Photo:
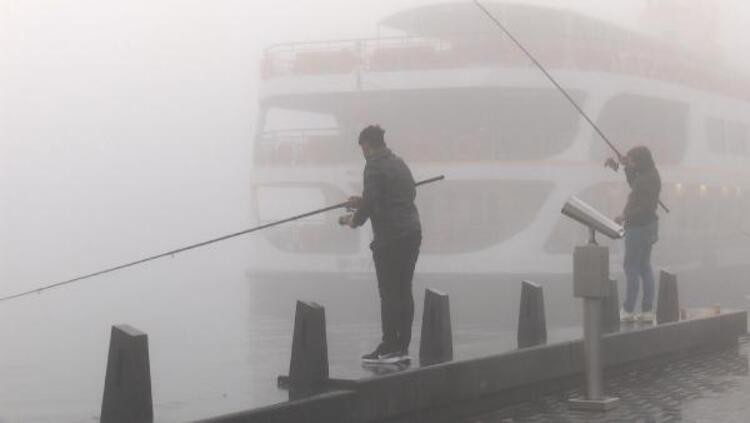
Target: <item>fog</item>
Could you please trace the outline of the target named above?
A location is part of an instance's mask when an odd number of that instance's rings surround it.
[[[349,139],[354,160],[302,176],[294,170],[272,176],[257,173],[257,136],[273,129],[261,113],[264,84],[272,85],[260,72],[265,48],[282,43],[410,35],[378,23],[394,13],[435,2],[418,0],[346,1],[342,0],[206,1],[0,0],[0,297],[248,228],[258,223],[256,196],[251,186],[271,180],[331,184],[332,174],[342,177],[334,197],[312,196],[309,203],[298,198],[268,197],[274,215],[289,215],[341,200],[355,193],[363,164],[354,138]],[[279,285],[278,290],[254,286],[255,263],[274,264],[304,275],[323,266],[316,256],[300,255],[297,263],[280,262],[271,241],[251,235],[103,278],[94,278],[60,290],[0,305],[1,337],[19,345],[6,354],[6,377],[27,379],[22,360],[28,348],[51,349],[35,336],[51,336],[61,343],[83,336],[89,346],[102,341],[87,333],[91,321],[105,328],[124,319],[148,327],[152,321],[171,321],[152,330],[185,348],[173,330],[207,326],[200,320],[227,307],[245,320],[233,333],[262,334],[287,324],[254,322],[259,317],[292,318],[289,300],[306,295],[337,299],[339,285],[326,286],[326,295],[309,285]],[[382,123],[393,137],[394,150],[414,163],[417,178],[444,173],[448,179],[470,179],[471,166],[440,168],[400,141],[431,124],[440,127],[435,115],[456,116],[439,105],[448,103],[466,111],[455,124],[473,128],[485,125],[473,110],[494,107],[501,111],[489,119],[511,135],[535,133],[535,139],[559,139],[578,128],[594,147],[583,155],[597,164],[581,172],[579,179],[594,178],[606,185],[607,194],[577,190],[552,194],[561,200],[572,194],[608,199],[595,204],[614,216],[624,203],[623,175],[606,174],[599,164],[608,154],[540,73],[528,69],[528,83],[544,90],[503,95],[503,101],[479,90],[461,97],[435,92],[429,107],[393,117],[368,100],[356,104],[365,115],[337,117],[342,133],[352,134],[365,123]],[[564,8],[689,52],[700,61],[744,75],[750,67],[747,27],[750,5],[738,0],[691,2],[665,1],[666,9],[647,14],[653,0],[535,0],[521,3]],[[727,156],[701,162],[700,150],[671,163],[666,157],[665,201],[675,208],[673,217],[662,215],[668,235],[701,222],[680,192],[708,184],[709,196],[748,191],[747,151],[727,149]],[[451,223],[488,217],[471,212],[425,216],[426,250],[464,235],[488,248],[494,241],[482,239],[516,231],[546,218],[531,211],[516,219],[507,210],[536,210],[535,186],[470,185],[514,198],[492,228],[455,226]],[[665,264],[702,271],[725,264],[733,269],[748,264],[747,247],[730,228],[711,228],[688,241],[694,244],[719,243],[733,247],[715,256],[700,249],[675,258],[665,251],[655,253]],[[521,239],[527,255],[497,259],[497,268],[476,269],[488,259],[478,246],[475,255],[457,250],[420,261],[423,273],[496,274],[513,264],[531,274],[557,272],[551,269],[535,269],[536,247]],[[359,289],[375,283],[371,279],[342,291],[355,297],[331,312],[335,323],[377,318],[375,293]],[[634,139],[622,139],[635,126],[659,126],[665,120],[627,119],[602,113],[600,124],[624,149],[652,134],[680,137],[669,125]],[[570,257],[562,253],[581,240],[581,232],[547,214],[544,230],[567,241],[561,245],[543,244],[556,254],[549,262],[565,270]],[[49,407],[68,374],[49,381],[38,375],[26,386],[29,403]],[[698,109],[731,115],[728,120],[750,124],[746,100],[727,103],[708,96],[695,101]],[[422,206],[446,211],[467,188],[447,185],[437,186],[425,188]],[[589,87],[606,87],[608,82],[552,69],[564,85],[572,83],[574,97],[583,100]],[[182,404],[167,421],[238,410],[242,398],[229,405],[218,403],[196,410]],[[690,171],[680,170],[680,163],[700,168],[728,166],[733,172],[730,177],[711,174],[691,182]],[[0,421],[27,416],[21,395],[0,405]],[[187,355],[169,364],[166,352],[155,352],[156,361],[178,373],[197,359]],[[221,360],[254,369],[243,344]],[[459,310],[494,305],[477,291],[471,299],[455,299]],[[566,168],[560,164],[538,167],[539,180],[554,181]],[[372,269],[365,249],[345,265],[368,274]],[[681,84],[654,87],[659,97],[684,99]],[[71,405],[68,420],[97,413],[95,404]],[[553,295],[568,295],[565,288],[551,287],[551,316],[568,316]],[[100,390],[103,355],[100,360],[82,392]],[[748,229],[746,200],[726,220]],[[335,240],[366,246],[367,231],[355,240],[334,226]],[[509,295],[513,304],[516,292],[481,281],[475,286]],[[406,81],[394,79],[365,79],[371,89]],[[559,123],[553,135],[534,128],[541,118],[551,124]],[[230,364],[202,371],[224,376],[233,374]],[[534,23],[505,22],[525,36]],[[613,242],[613,271],[619,272],[621,247]],[[243,393],[260,389],[234,376]],[[173,386],[164,397],[189,402]],[[402,97],[404,104],[425,105],[428,99]],[[498,170],[471,158],[467,162],[491,173]],[[276,123],[282,129],[294,127],[283,113]],[[220,335],[198,329],[206,344]],[[475,25],[489,27],[487,20],[477,9]],[[206,388],[204,395],[213,398],[225,388]],[[35,413],[37,421],[47,421],[54,411]],[[283,363],[289,350],[271,347]],[[37,384],[47,386],[44,396],[34,396]],[[669,6],[680,19],[668,25]],[[539,157],[523,157],[517,160],[547,160],[544,150]],[[323,109],[344,108],[333,99]],[[683,238],[663,241],[668,246],[686,242]],[[497,313],[512,319],[516,308]],[[525,60],[519,51],[508,52],[517,61]],[[491,85],[503,85],[490,75],[484,81]],[[627,103],[622,110],[637,111],[639,106]],[[715,302],[742,292],[728,291]],[[348,268],[332,266],[321,270],[333,272]],[[62,356],[77,361],[76,350]],[[472,326],[487,316],[479,312]],[[38,350],[31,357],[49,359]],[[498,179],[520,178],[500,173]],[[435,282],[450,290],[450,282]],[[364,302],[366,313],[356,315]]]
[[[248,226],[250,201],[248,187],[259,77],[258,70],[262,49],[274,43],[301,40],[318,40],[375,36],[378,20],[389,13],[430,2],[366,2],[324,1],[264,2],[219,1],[208,4],[199,1],[119,2],[85,1],[52,2],[4,0],[2,10],[2,86],[2,139],[2,275],[4,292],[26,289],[42,281],[53,280]],[[640,2],[546,1],[635,28]],[[719,38],[723,47],[744,47],[745,39],[738,24],[748,7],[742,3],[725,1],[728,18]],[[745,56],[740,48],[722,54],[727,61],[740,61]]]

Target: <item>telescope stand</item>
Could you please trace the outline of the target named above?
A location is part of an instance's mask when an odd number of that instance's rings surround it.
[[[619,398],[605,397],[603,393],[603,365],[601,348],[602,328],[602,306],[603,300],[609,293],[608,285],[609,275],[609,251],[607,247],[596,245],[593,230],[592,231],[589,245],[582,247],[577,247],[574,253],[574,295],[583,299],[584,314],[583,319],[584,339],[583,343],[586,381],[586,394],[585,398],[569,400],[569,406],[573,409],[596,411],[606,411],[615,408],[619,402]]]

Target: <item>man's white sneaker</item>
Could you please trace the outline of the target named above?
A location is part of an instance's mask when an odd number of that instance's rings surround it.
[[[638,320],[641,322],[648,323],[653,323],[655,320],[655,314],[652,312],[643,312],[638,316]]]
[[[635,322],[637,318],[635,314],[628,312],[624,310],[620,310],[620,318],[621,322],[626,323],[630,323]]]

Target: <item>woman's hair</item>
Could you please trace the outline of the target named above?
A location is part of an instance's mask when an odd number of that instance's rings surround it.
[[[655,163],[651,152],[649,148],[645,146],[641,145],[632,148],[627,152],[627,156],[630,158],[637,169],[647,170],[655,167]]]

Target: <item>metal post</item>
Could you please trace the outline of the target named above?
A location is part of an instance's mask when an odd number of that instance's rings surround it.
[[[601,353],[601,306],[602,300],[598,298],[586,298],[583,300],[584,306],[584,355],[586,368],[587,394],[587,399],[592,400],[599,400],[603,398],[603,390],[602,383],[603,381]]]
[[[602,315],[603,299],[609,295],[609,251],[607,247],[590,244],[584,247],[577,247],[574,254],[574,295],[583,299],[583,328],[584,334],[583,347],[586,382],[586,394],[584,399],[571,399],[569,403],[571,408],[583,410],[600,411],[609,410],[617,406],[619,398],[605,397],[603,391],[603,366],[601,346],[602,338]]]

